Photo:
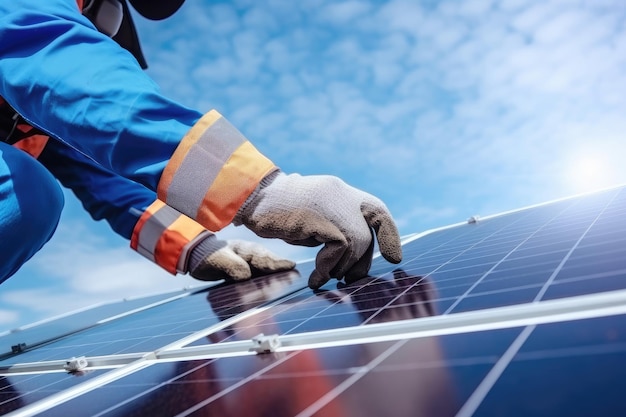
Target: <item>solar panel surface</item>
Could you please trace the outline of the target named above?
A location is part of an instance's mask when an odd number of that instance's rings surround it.
[[[188,295],[191,290],[184,290],[131,299],[126,299],[120,302],[107,303],[57,317],[38,323],[20,328],[0,335],[0,357],[12,353],[12,346],[25,345],[30,347],[39,345],[69,334],[95,326],[120,315],[125,315],[140,309],[166,302]]]
[[[202,290],[183,298],[175,298],[169,302],[157,305],[120,318],[97,325],[36,348],[0,361],[0,367],[22,362],[61,360],[74,356],[96,356],[153,351],[235,315],[257,306],[268,300],[261,295],[255,298],[254,288],[258,286],[257,282],[252,281],[237,285],[227,285],[217,286],[209,290],[209,296],[214,305],[222,306],[219,316],[212,311],[213,305],[207,301],[207,290]],[[283,283],[279,291],[275,291],[272,296],[278,297],[307,285],[299,275],[294,273],[273,275],[272,280]],[[242,297],[242,291],[248,291],[246,296]],[[65,318],[71,322],[75,316]],[[294,280],[297,276],[301,281]]]
[[[12,410],[17,415],[278,415],[440,416],[541,415],[624,415],[626,406],[619,389],[626,365],[626,325],[623,321],[626,304],[626,190],[621,187],[453,226],[415,237],[404,244],[404,262],[396,267],[377,257],[368,277],[346,285],[332,281],[315,293],[305,287],[311,263],[299,265],[300,272],[263,277],[244,284],[216,286],[97,326],[1,361],[3,414]],[[61,387],[68,376],[62,373],[22,375],[23,363],[136,352],[129,365],[117,364],[114,370],[88,370],[84,376],[72,377],[77,385],[64,392],[56,389],[35,389],[22,378],[54,377],[52,384]],[[280,335],[281,340],[323,340],[328,334],[341,334],[345,340],[338,345],[316,343],[259,355],[249,352],[247,343],[259,333]],[[575,315],[525,319],[525,312],[559,304]],[[404,324],[409,331],[375,341],[350,336],[397,329]],[[480,315],[480,325],[454,328],[453,324]],[[518,312],[518,321],[505,322],[505,315]],[[432,331],[429,323],[452,331]]]

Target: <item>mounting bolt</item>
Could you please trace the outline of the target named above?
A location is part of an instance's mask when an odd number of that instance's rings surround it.
[[[11,348],[12,353],[19,353],[23,352],[26,348],[26,343],[18,343],[20,344],[12,345]]]
[[[468,225],[469,224],[475,224],[479,222],[480,218],[480,216],[476,215],[472,216],[467,220]]]
[[[70,373],[73,373],[80,372],[85,369],[88,365],[88,363],[87,359],[83,356],[77,358],[73,357],[67,361],[65,365],[64,364],[64,369]]]
[[[268,353],[275,352],[281,345],[280,341],[277,334],[266,336],[262,333],[251,339],[255,346],[249,349],[250,351],[254,351],[258,353]]]

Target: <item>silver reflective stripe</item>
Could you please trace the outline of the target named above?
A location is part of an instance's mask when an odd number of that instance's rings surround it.
[[[147,220],[139,232],[138,241],[137,252],[154,262],[155,261],[154,254],[157,244],[161,236],[165,231],[180,215],[180,213],[168,206],[163,206]]]
[[[248,140],[233,126],[225,118],[220,117],[208,128],[204,132],[197,142],[191,147],[180,166],[174,175],[167,191],[167,204],[175,207],[192,218],[196,217],[205,195],[216,178],[225,163],[236,149]]]

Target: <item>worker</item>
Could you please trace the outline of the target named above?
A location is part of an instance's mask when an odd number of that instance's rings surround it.
[[[15,0],[0,3],[0,111],[8,122],[3,129],[0,116],[0,207],[0,282],[11,276],[50,239],[57,225],[64,200],[56,179],[74,190],[94,219],[106,218],[116,232],[131,240],[131,247],[172,273],[189,273],[199,279],[248,279],[255,271],[270,272],[293,268],[293,264],[247,242],[235,244],[221,241],[214,234],[229,224],[244,225],[259,236],[281,239],[291,244],[309,246],[323,245],[316,258],[316,266],[309,279],[309,287],[317,289],[333,278],[351,281],[365,276],[371,264],[375,234],[382,255],[393,264],[401,261],[401,248],[397,229],[388,208],[378,199],[331,176],[304,176],[284,173],[214,109],[204,114],[164,97],[143,69],[146,65],[128,7],[132,7],[145,18],[156,20],[167,18],[181,6],[184,0],[129,0],[79,0]]]

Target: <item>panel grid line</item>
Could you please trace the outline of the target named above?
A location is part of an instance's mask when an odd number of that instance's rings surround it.
[[[602,209],[600,212],[589,225],[582,234],[562,260],[548,279],[546,283],[542,288],[535,298],[533,302],[537,302],[542,299],[546,292],[548,288],[553,282],[555,278],[560,272],[565,264],[570,258],[572,254],[576,249],[584,238],[589,232],[594,225],[617,196],[620,193],[615,193],[612,197]]]
[[[571,209],[572,205],[570,205],[555,215],[532,233],[510,251],[501,259],[495,264],[476,281],[459,297],[455,300],[452,304],[443,314],[448,314],[464,300],[484,279],[508,258],[518,249],[536,235],[548,225],[561,216],[567,210]]]
[[[124,401],[106,409],[97,414],[91,417],[99,417],[105,414],[129,403],[136,399],[149,393],[183,376],[190,374],[207,365],[209,363],[206,362],[193,368],[168,380],[165,381],[160,384],[138,394],[128,398]]]
[[[518,219],[512,223],[504,226],[491,233],[472,245],[461,252],[425,275],[428,276],[433,274],[447,265],[451,263],[456,259],[476,246],[483,242],[487,240],[491,237],[499,233],[503,230],[511,226],[525,218],[525,216]],[[418,282],[409,287],[392,299],[386,305],[373,315],[368,318],[363,324],[366,324],[375,318],[382,311],[386,308],[390,306],[409,291],[410,289],[416,287],[414,286],[420,283]],[[447,311],[442,314],[446,314],[450,311]]]
[[[348,378],[320,398],[314,403],[298,414],[294,417],[310,417],[345,391],[352,386],[369,372],[389,357],[408,342],[408,340],[402,340],[395,343],[369,362],[368,364],[360,368]]]
[[[501,358],[481,382],[458,412],[456,417],[469,417],[473,415],[517,353],[537,326],[535,325],[525,327]],[[534,298],[533,303],[538,303],[542,298],[571,255],[592,227],[594,225],[617,196],[620,192],[616,192],[609,200],[595,217],[565,256]]]
[[[536,327],[536,326],[526,326],[523,330],[491,369],[485,378],[481,382],[461,408],[457,413],[455,417],[471,417],[478,408],[495,383],[500,377],[511,361]]]
[[[210,397],[190,408],[183,412],[176,415],[175,417],[183,417],[187,416],[219,398],[231,392],[250,381],[260,376],[267,371],[276,367],[300,353],[297,351],[286,355],[275,362],[243,379],[229,387]]]

